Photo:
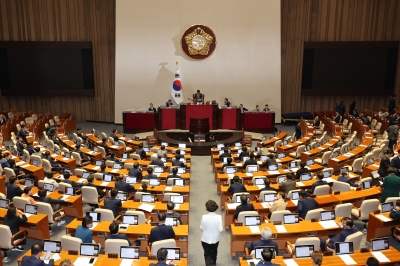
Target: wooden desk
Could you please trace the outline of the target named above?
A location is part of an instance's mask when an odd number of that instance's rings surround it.
[[[265,143],[267,147],[270,147],[274,145],[277,140],[282,140],[287,137],[287,132],[282,132],[280,133],[274,137],[269,138],[262,142],[257,142],[257,146],[260,147],[262,146],[262,143]]]
[[[8,194],[6,192],[5,177],[6,176],[0,176],[0,193],[3,193],[4,195]]]
[[[322,154],[327,151],[331,148],[335,146],[340,139],[340,136],[336,136],[333,138],[327,143],[317,148],[312,149],[308,151],[304,152],[301,153],[301,161],[305,161],[310,158],[318,157],[322,157]]]
[[[47,215],[43,214],[36,214],[38,215],[33,215],[29,217],[28,216],[27,222],[26,222],[20,226],[20,230],[26,230],[28,233],[28,237],[31,238],[43,241],[45,239],[50,239],[49,227],[48,223],[48,219]],[[3,220],[7,212],[7,209],[0,208],[0,218]]]
[[[149,244],[149,238],[151,229],[155,227],[150,224],[140,224],[136,226],[130,226],[125,230],[119,230],[119,232],[127,234],[129,238],[133,241],[139,238],[141,241],[141,245],[140,249],[142,252],[146,252],[146,248]],[[188,248],[188,239],[189,225],[186,224],[173,227],[176,237],[177,246],[181,248],[181,253],[186,254],[187,258]],[[105,234],[109,234],[109,225],[113,222],[107,221],[103,221],[98,223],[95,227],[91,229],[93,232],[93,239],[104,247],[105,241]],[[69,234],[74,235],[77,227],[82,224],[82,221],[75,219],[66,226],[66,233]]]
[[[39,181],[44,179],[44,171],[43,167],[38,167],[31,165],[27,163],[23,163],[25,164],[18,164],[19,168],[20,166],[24,172],[27,172],[37,177]]]
[[[242,114],[242,123],[244,130],[253,132],[264,133],[272,133],[274,132],[275,124],[275,112],[270,112],[266,113],[264,112],[256,113],[250,112],[246,112]]]
[[[277,153],[282,152],[286,154],[288,156],[292,151],[294,152],[297,148],[298,146],[302,145],[306,145],[307,143],[308,142],[312,140],[313,134],[311,133],[309,133],[304,136],[304,137],[300,139],[295,142],[291,142],[290,144],[283,146],[279,146],[277,149]]]
[[[65,202],[60,204],[62,207],[66,216],[70,216],[72,217],[79,218],[84,217],[82,205],[82,195],[76,195],[74,196],[70,196],[64,201]],[[53,199],[58,199],[64,194],[61,194],[57,192],[52,192],[47,196]]]
[[[155,121],[158,120],[158,113],[150,112],[144,112],[138,113],[128,112],[124,111],[122,114],[123,118],[123,132],[126,133],[137,133],[153,131],[155,127]]]
[[[71,169],[76,169],[76,163],[75,159],[71,156],[72,157],[68,159],[61,155],[53,154],[52,153],[51,158],[52,158],[56,160],[56,162],[65,167]]]
[[[399,226],[400,222],[399,220],[390,218],[389,216],[390,212],[389,212],[378,214],[370,213],[369,216],[367,232],[366,241],[371,244],[371,239],[376,238],[387,236],[391,235],[391,228],[397,226]],[[382,215],[390,219],[391,221],[386,222],[380,219],[377,215]]]

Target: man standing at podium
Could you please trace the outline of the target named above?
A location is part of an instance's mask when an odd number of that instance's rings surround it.
[[[195,95],[195,100],[194,98],[195,103],[202,103],[203,101],[203,94],[199,91],[201,90],[197,90],[197,93]]]

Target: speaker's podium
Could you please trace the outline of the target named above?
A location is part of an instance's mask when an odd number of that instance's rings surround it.
[[[209,136],[210,138],[210,129],[209,118],[190,118],[189,130],[189,134],[192,139],[193,139],[193,142],[208,142],[210,141]]]

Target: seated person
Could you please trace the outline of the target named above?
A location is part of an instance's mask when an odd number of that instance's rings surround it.
[[[306,215],[309,210],[313,210],[317,208],[318,208],[319,204],[317,202],[314,198],[309,198],[307,193],[303,190],[302,189],[299,193],[299,200],[297,206],[297,208],[296,212],[300,215],[298,216],[304,219]]]
[[[248,202],[248,195],[244,194],[242,194],[240,198],[241,199],[241,203],[240,205],[236,207],[236,210],[233,217],[235,219],[237,219],[240,212],[245,211],[254,211],[254,207],[253,204]]]
[[[79,126],[76,130],[76,133],[78,137],[82,138],[83,136],[82,130]]]
[[[245,146],[243,146],[242,149],[242,151],[239,155],[240,159],[242,160],[243,157],[249,157],[249,155],[250,155],[247,147]]]
[[[108,160],[119,163],[121,161],[119,159],[115,157],[115,153],[113,152],[110,153],[110,158],[109,156]]]
[[[165,158],[167,157],[167,153],[165,145],[161,145],[160,149],[157,151],[157,155],[159,158],[163,157],[161,158]],[[161,157],[158,156],[160,155]]]
[[[43,251],[43,247],[40,243],[36,243],[32,245],[31,250],[31,255],[29,256],[25,256],[23,257],[21,262],[21,266],[53,266],[54,264],[53,254],[54,253],[50,252],[50,258],[47,264],[44,260],[44,258],[42,255]]]
[[[138,147],[135,152],[135,153],[139,155],[141,159],[145,158],[146,157],[146,153],[143,148],[143,144],[141,142]]]
[[[40,147],[35,147],[34,150],[35,151],[32,155],[38,156],[38,157],[42,158],[42,155],[40,151]]]
[[[169,107],[173,105],[172,100],[169,99],[166,103],[166,107]]]
[[[296,188],[296,183],[294,175],[287,173],[285,178],[284,182],[283,182],[279,184],[279,188],[281,188],[285,190],[285,195],[286,195],[290,192],[288,191],[295,190]]]
[[[125,182],[125,177],[122,175],[120,175],[116,177],[115,188],[119,191],[125,192],[127,193],[131,192],[135,192],[135,187]]]
[[[172,202],[168,202],[167,204],[167,208],[166,217],[177,218],[178,221],[181,226],[183,223],[181,219],[181,215],[178,212],[174,211],[175,205],[176,204]]]
[[[158,179],[158,178],[157,176],[153,174],[153,168],[150,167],[148,168],[147,169],[148,174],[147,175],[142,178],[148,180],[151,179]]]
[[[140,246],[141,242],[140,240],[136,240],[132,243],[130,242],[127,234],[119,234],[119,223],[115,222],[112,222],[109,226],[109,230],[110,234],[106,234],[105,236],[105,240],[112,239],[118,239],[127,240],[129,244],[129,246]]]
[[[59,187],[59,185],[57,181],[53,179],[54,175],[52,172],[47,173],[45,174],[44,183],[48,183],[53,184],[55,189],[58,189]]]
[[[351,186],[353,187],[357,187],[360,185],[355,183],[354,183],[349,180],[349,173],[347,171],[343,171],[341,176],[339,176],[337,181],[338,181],[342,182],[347,183]]]
[[[366,262],[365,266],[379,266],[380,264],[379,265],[379,260],[374,257],[373,258],[372,256],[368,258]]]
[[[82,187],[83,183],[78,183],[72,180],[69,180],[70,176],[71,176],[69,172],[64,172],[63,175],[64,179],[59,182],[61,182],[69,184],[73,187],[75,188],[79,188]]]
[[[24,192],[17,184],[19,183],[16,177],[15,176],[11,176],[13,177],[10,177],[9,182],[7,185],[7,194],[6,198],[12,202],[14,197],[17,196],[21,196]]]
[[[172,166],[185,167],[186,167],[185,163],[181,161],[180,160],[181,156],[177,154],[176,156],[175,154],[175,160],[172,160]]]
[[[29,135],[29,133],[27,129],[26,130],[26,125],[24,124],[20,126],[22,127],[21,128],[19,132],[18,131],[18,136],[22,138],[25,143],[28,144],[27,138]]]
[[[89,229],[93,227],[93,222],[92,217],[87,215],[87,216],[84,217],[82,221],[82,225],[79,225],[76,230],[74,236],[74,237],[78,238],[82,240],[82,243],[92,243],[92,237],[93,233],[92,230]]]
[[[320,122],[321,122],[319,118],[319,116],[316,116],[313,122],[313,126],[315,127],[319,127],[320,126]]]
[[[107,138],[102,138],[102,142],[99,146],[104,148],[104,149],[106,153],[106,155],[109,155],[110,153],[109,146],[108,148],[107,142]]]
[[[7,167],[10,168],[9,159],[11,158],[11,154],[9,152],[5,152],[3,156],[3,157],[2,159],[1,157],[0,164],[3,169]]]
[[[158,241],[168,239],[174,239],[175,237],[175,233],[172,227],[173,226],[169,226],[165,225],[165,221],[167,216],[165,212],[159,212],[158,215],[159,225],[151,229],[149,239],[150,244],[156,241]]]
[[[24,173],[19,166],[16,166],[15,160],[11,159],[8,160],[9,165],[9,169],[10,167],[19,178],[22,178],[18,176],[23,175],[24,175]]]
[[[322,251],[328,250],[325,248],[328,247],[331,249],[335,249],[334,244],[336,242],[344,242],[347,236],[348,236],[359,231],[357,229],[354,225],[352,218],[346,217],[345,216],[342,220],[341,224],[337,224],[342,227],[342,230],[339,235],[332,235],[326,240],[320,238],[320,247]]]
[[[65,202],[64,200],[54,199],[53,199],[49,197],[45,197],[47,196],[47,192],[44,188],[40,188],[38,191],[39,200],[37,201],[40,202],[47,203],[51,205],[54,212],[60,209],[61,208],[60,204]],[[60,220],[57,224],[58,227],[66,222],[64,220]],[[56,217],[60,217],[60,213],[58,213],[57,212]]]
[[[235,175],[232,179],[233,180],[233,184],[231,184],[227,191],[233,194],[242,192],[246,192],[247,191],[243,184],[239,181],[241,181],[239,177]]]
[[[17,234],[20,230],[20,225],[26,222],[27,218],[24,213],[16,208],[17,207],[10,206],[7,211],[6,215],[4,217],[3,224],[9,227],[12,235]],[[26,239],[19,244],[19,245],[14,247],[13,250],[23,251],[25,249],[21,246],[26,244]],[[22,232],[18,235],[13,239],[17,240],[23,238],[23,234]],[[27,234],[28,234],[26,230],[25,232]]]
[[[275,242],[271,240],[270,240],[272,236],[272,232],[270,228],[266,227],[262,229],[261,234],[261,240],[255,240],[250,243],[251,242],[246,242],[245,244],[245,248],[248,248],[249,255],[255,248],[255,247],[262,246],[271,246],[275,248],[275,252],[278,253],[278,244]]]
[[[229,100],[227,99],[229,98],[225,98],[224,105],[227,105],[225,106],[230,107],[231,104]]]
[[[333,118],[333,120],[337,123],[339,123],[341,119],[341,116],[340,115],[336,110],[335,115]]]
[[[314,194],[315,188],[318,186],[329,184],[327,182],[323,180],[324,176],[323,172],[322,171],[317,174],[317,181],[313,183],[313,184],[310,190],[307,191],[311,194]]]
[[[119,213],[119,209],[122,205],[122,203],[120,199],[118,198],[116,198],[118,194],[118,189],[116,188],[112,188],[110,194],[111,196],[107,198],[105,198],[104,203],[104,208],[112,211],[114,215],[114,217],[117,217]]]
[[[158,262],[156,264],[152,263],[148,266],[160,266],[169,265],[173,265],[173,263],[172,262],[168,264],[167,263],[168,253],[167,249],[163,248],[160,248],[157,252],[157,258]]]
[[[270,180],[267,178],[265,178],[264,181],[264,186],[265,184],[264,188],[263,188],[259,191],[276,191],[275,188],[271,187],[270,184]]]
[[[394,209],[390,211],[389,217],[395,219],[400,220],[400,200],[397,200],[395,205]],[[392,227],[392,236],[393,234],[393,233],[395,229],[395,227]],[[396,235],[400,235],[400,232],[398,231],[397,231]]]
[[[267,147],[266,142],[265,144],[263,141],[262,146],[260,149],[260,155],[268,155],[269,153],[269,151]]]
[[[22,137],[18,136],[17,138],[17,142],[16,144],[17,150],[19,154],[23,154],[23,150],[24,150],[26,146],[23,141]]]
[[[257,262],[259,263],[255,265],[257,266],[261,266],[265,265],[274,266],[280,266],[280,264],[276,264],[271,262],[272,258],[273,258],[273,254],[270,249],[266,248],[265,247],[261,253],[262,258],[261,261]]]
[[[23,191],[25,192],[20,196],[23,198],[25,198],[29,200],[32,205],[36,204],[36,201],[31,197],[32,195],[32,187],[25,187]]]
[[[82,140],[84,141],[81,143],[83,146],[83,147],[88,148],[90,149],[92,146],[92,144],[88,141],[88,137],[87,136],[83,136]]]
[[[77,148],[73,151],[79,154],[81,158],[82,163],[89,162],[90,162],[90,158],[87,156],[80,150],[81,146],[80,144],[79,144],[74,147]]]
[[[264,162],[262,166],[267,167],[270,165],[276,165],[277,163],[273,153],[271,153],[268,155],[268,159]]]
[[[227,159],[227,163],[223,164],[222,169],[223,172],[225,170],[223,169],[227,166],[237,167],[236,166],[235,164],[232,164],[232,157],[228,157]]]
[[[138,162],[135,162],[133,166],[134,167],[129,170],[128,176],[133,177],[137,177],[137,179],[141,179],[142,177],[142,170],[138,167],[140,166]]]
[[[117,134],[117,130],[115,129],[113,129],[111,134],[110,135],[111,138],[113,138],[114,142],[118,142],[119,140],[118,136],[115,134]]]
[[[272,205],[269,209],[272,214],[275,211],[286,210],[287,203],[285,201],[285,194],[282,192],[278,192],[276,195],[276,199]]]
[[[161,160],[162,156],[161,154],[157,154],[157,158],[153,159],[150,163],[149,165],[156,165],[162,167],[164,167],[164,162]]]
[[[223,158],[226,157],[231,157],[231,155],[229,151],[229,148],[225,147],[224,147],[223,151],[224,151],[220,156],[220,160],[223,161]]]
[[[252,165],[257,165],[257,161],[255,160],[255,156],[252,152],[250,155],[250,159],[246,160],[243,166],[246,169],[247,166]]]
[[[48,160],[52,168],[51,167],[51,171],[58,172],[62,171],[66,168],[63,167],[52,158],[51,158],[49,150],[48,152],[47,150],[44,154],[43,159],[44,159]]]
[[[256,112],[259,113],[261,111],[258,104],[257,106],[256,104],[256,108],[252,110],[252,112]]]
[[[90,174],[87,178],[87,183],[82,185],[84,186],[88,186],[96,188],[99,196],[101,200],[104,197],[105,193],[102,189],[98,187],[93,183],[94,181],[94,174]]]
[[[176,168],[172,168],[172,174],[171,174],[167,176],[167,180],[170,178],[182,178],[176,173],[178,172],[178,168],[174,167]]]
[[[150,103],[150,108],[149,106],[148,111],[151,112],[151,111],[155,113],[157,112],[156,108],[154,106],[153,108],[153,103]]]
[[[322,264],[323,257],[323,253],[318,251],[313,251],[310,256],[311,256],[312,262],[312,266],[321,266]]]
[[[106,169],[107,167],[104,161],[100,166],[100,170],[99,173],[107,174],[105,173],[107,173]]]
[[[265,106],[263,110],[263,112],[270,112],[271,111],[268,104],[265,104]]]
[[[296,174],[295,179],[299,180],[302,174],[307,173],[309,172],[308,168],[305,168],[306,164],[306,162],[302,161],[301,161],[299,165],[300,165],[300,167],[296,172]]]

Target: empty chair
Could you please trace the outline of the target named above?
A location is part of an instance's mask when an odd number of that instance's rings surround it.
[[[8,258],[8,251],[14,247],[15,246],[17,246],[26,239],[26,232],[23,230],[18,231],[16,234],[12,235],[11,231],[9,226],[5,225],[0,225],[0,236],[1,234],[0,242],[1,250],[4,251],[4,255],[3,262],[7,263],[8,262],[10,261],[10,258]],[[23,237],[19,239],[14,240],[14,237],[23,233]]]
[[[107,134],[103,132],[101,132],[102,137],[104,138],[108,138]]]
[[[104,159],[108,158],[106,156],[106,153],[104,147],[98,146],[97,147],[100,153],[101,151],[102,155],[102,158]]]
[[[82,202],[88,204],[93,207],[97,207],[98,205],[99,196],[96,188],[94,187],[84,186],[81,188],[82,198]]]
[[[176,241],[173,239],[169,239],[165,240],[162,240],[153,242],[151,246],[151,250],[148,246],[148,255],[157,255],[157,251],[161,248],[172,248],[176,247]]]
[[[351,133],[352,125],[353,125],[352,122],[350,122],[347,128],[343,128],[342,130],[343,134],[345,134],[346,135]]]
[[[296,152],[293,152],[289,154],[289,156],[297,159],[301,157],[301,153],[305,151],[306,149],[305,145],[299,145],[296,150]]]
[[[268,151],[271,152],[277,152],[277,148],[282,145],[282,140],[277,140],[275,143],[273,148],[268,148]]]
[[[131,154],[129,155],[130,159],[137,160],[141,160],[141,158],[139,154]]]
[[[61,238],[61,246],[63,251],[70,251],[68,250],[79,251],[80,249],[80,245],[82,244],[82,240],[79,238],[74,237],[69,235],[63,235]]]
[[[41,202],[37,202],[36,205],[37,207],[38,205],[38,213],[46,214],[48,218],[48,220],[50,235],[54,234],[53,233],[51,229],[51,225],[55,223],[60,223],[65,216],[65,215],[62,208],[54,212],[52,206],[48,203]]]
[[[147,224],[151,223],[151,217],[150,215],[147,219],[143,211],[129,210],[124,214],[129,215],[137,215],[138,217],[138,224]]]
[[[390,140],[382,140],[384,141],[380,142],[380,144],[379,148],[383,151],[387,150],[388,149],[389,141]]]
[[[243,211],[239,213],[238,217],[237,222],[242,223],[244,224],[245,222],[245,216],[259,216],[258,212],[256,211]]]
[[[295,246],[310,245],[314,245],[314,251],[319,251],[320,249],[320,239],[317,237],[303,237],[296,239],[296,240],[295,244],[292,244],[288,241],[286,241],[285,247],[287,252],[290,254],[294,255],[295,253]]]
[[[382,153],[382,149],[378,148],[379,149],[374,149],[372,152],[372,157],[374,161],[380,160],[380,157]]]
[[[274,222],[281,221],[282,223],[283,219],[283,215],[285,214],[289,214],[291,213],[290,210],[282,210],[280,211],[274,211],[271,215],[271,217],[267,220],[270,220],[268,221],[272,223]]]
[[[313,195],[314,193],[317,196],[322,195],[326,195],[330,193],[330,186],[328,185],[322,185],[315,187]]]
[[[324,133],[324,129],[325,125],[324,123],[321,123],[319,129],[318,129],[314,131],[314,135],[322,135]]]
[[[352,203],[342,203],[344,204],[340,204],[336,205],[334,210],[335,212],[335,216],[338,217],[351,217],[351,212],[353,207]]]
[[[346,154],[346,150],[350,149],[349,148],[348,144],[345,144],[341,146],[340,151],[341,154]]]
[[[354,160],[351,167],[349,167],[349,169],[350,171],[358,174],[362,173],[363,159],[364,158],[358,158]]]
[[[13,169],[6,167],[2,170],[4,170],[5,178],[5,182],[8,183],[10,178],[13,176],[17,176],[16,175]]]
[[[373,154],[370,152],[368,153],[364,156],[363,163],[364,166],[372,165],[374,162],[373,158]]]
[[[81,168],[77,168],[74,170],[74,174],[77,176],[81,177],[82,176],[85,171],[86,173],[86,170]]]
[[[363,237],[363,233],[361,232],[357,232],[352,234],[348,236],[347,236],[344,242],[352,242],[353,244],[353,249],[355,250],[359,250],[361,245],[361,241]]]
[[[350,185],[347,183],[342,182],[338,181],[334,181],[333,184],[332,191],[335,192],[339,191],[342,192],[350,191],[351,189]]]
[[[101,214],[100,219],[100,221],[109,221],[111,222],[118,218],[117,216],[115,219],[113,212],[110,210],[101,208],[97,208],[93,211]]]
[[[292,136],[289,136],[284,139],[288,142],[287,143],[293,142],[292,141]]]
[[[108,137],[108,142],[109,142],[114,145],[115,143],[114,139],[112,137]]]
[[[380,134],[381,133],[380,131],[382,124],[381,122],[378,122],[375,128],[371,130],[374,135]]]
[[[129,246],[129,242],[127,240],[121,239],[107,239],[105,242],[105,254],[110,254],[108,253],[115,254],[119,254],[121,246]]]
[[[304,219],[305,220],[319,219],[320,217],[320,213],[325,210],[321,208],[317,208],[319,209],[309,210],[307,213]]]
[[[379,210],[379,200],[377,199],[371,199],[367,200],[363,200],[361,205],[360,208],[353,208],[351,212],[352,215],[357,218],[363,221],[364,225],[364,227],[363,231],[365,234],[366,230],[366,223],[368,222],[369,218],[369,214],[374,211]]]
[[[124,166],[124,168],[130,170],[128,169],[132,169],[134,164],[132,163],[125,163]]]
[[[118,142],[120,146],[122,146],[124,148],[124,152],[128,153],[132,153],[133,151],[134,150],[130,147],[126,146],[125,142],[123,140],[119,140]]]
[[[78,166],[80,167],[86,165],[91,163],[88,161],[86,162],[82,162],[82,160],[80,154],[76,152],[72,152],[72,156],[75,160],[77,165]]]
[[[328,165],[329,158],[331,157],[332,153],[331,151],[327,151],[325,152],[324,152],[321,158],[314,159],[314,162],[321,165]]]

